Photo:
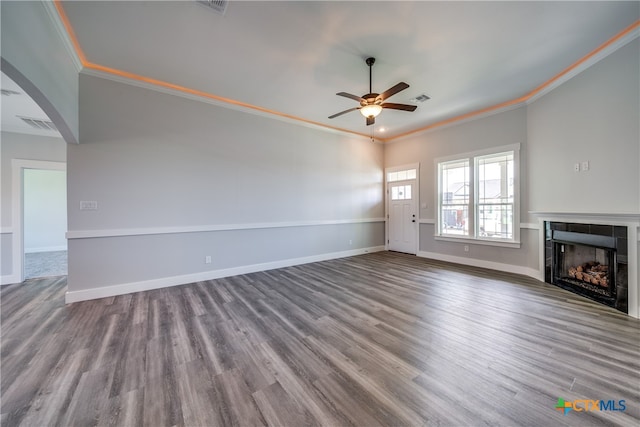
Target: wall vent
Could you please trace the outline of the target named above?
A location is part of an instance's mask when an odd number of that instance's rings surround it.
[[[205,6],[217,13],[221,15],[225,14],[229,0],[196,0],[196,2]]]
[[[35,129],[42,130],[46,130],[57,131],[56,126],[51,121],[47,120],[18,116],[17,117],[30,126]]]
[[[426,101],[430,99],[430,97],[425,94],[421,94],[410,100],[410,101],[416,103],[421,103]]]
[[[3,96],[20,95],[21,93],[19,92],[7,89],[1,89],[1,93]]]

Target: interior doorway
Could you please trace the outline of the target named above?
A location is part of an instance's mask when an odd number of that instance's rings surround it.
[[[45,277],[67,275],[67,242],[65,237],[67,226],[66,183],[66,171],[50,169],[37,169],[25,168],[23,172],[23,206],[24,280]]]
[[[12,159],[12,215],[16,232],[12,255],[13,263],[13,271],[17,273],[16,282],[22,282],[26,279],[25,270],[25,263],[28,253],[34,253],[38,250],[46,252],[56,252],[51,250],[65,248],[64,260],[66,261],[66,235],[64,244],[53,244],[49,246],[36,246],[26,247],[33,241],[27,241],[29,234],[35,230],[24,229],[31,227],[28,209],[32,208],[25,205],[25,200],[28,204],[30,199],[38,194],[25,194],[25,183],[31,179],[31,170],[46,171],[58,171],[64,173],[64,192],[58,191],[58,196],[57,204],[62,204],[64,213],[64,232],[66,233],[67,224],[66,219],[67,206],[66,195],[66,164],[62,162],[56,162],[20,159]],[[51,195],[54,191],[49,188],[41,186],[40,192],[45,194],[44,199],[36,203],[34,207],[39,210],[35,211],[35,215],[45,216],[50,215],[51,210],[47,208],[47,194]],[[66,264],[63,272],[66,276]],[[30,186],[27,182],[27,192]],[[44,200],[44,207],[41,206]],[[58,181],[62,180],[58,176]]]

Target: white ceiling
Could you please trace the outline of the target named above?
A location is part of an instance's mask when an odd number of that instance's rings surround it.
[[[0,99],[0,128],[5,131],[41,135],[57,137],[61,137],[60,132],[52,130],[36,129],[19,118],[19,116],[38,120],[49,121],[49,118],[30,96],[25,93],[16,83],[3,73],[0,73],[0,86],[2,90],[7,90],[18,93],[12,93],[8,95],[2,95]]]
[[[411,86],[391,98],[389,102],[410,103],[410,99],[424,93],[431,97],[412,113],[385,109],[376,120],[376,135],[387,137],[521,97],[559,73],[639,19],[640,2],[515,1],[511,2],[395,1],[391,2],[231,1],[223,17],[192,1],[180,1],[65,1],[64,9],[88,60],[93,63],[153,78],[328,125],[368,134],[371,129],[359,113],[353,112],[329,121],[329,115],[358,105],[355,101],[334,95],[342,90],[360,96],[368,92],[368,69],[363,59],[373,55],[377,60],[373,70],[373,91],[379,93],[403,80]]]

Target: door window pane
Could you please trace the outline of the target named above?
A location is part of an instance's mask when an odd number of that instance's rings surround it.
[[[391,186],[391,200],[408,200],[412,199],[412,185],[402,185],[398,186]]]

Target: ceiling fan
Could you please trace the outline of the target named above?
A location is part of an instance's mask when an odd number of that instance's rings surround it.
[[[383,102],[387,99],[399,92],[409,87],[408,83],[401,82],[390,88],[381,94],[372,93],[372,67],[375,62],[375,58],[369,57],[365,61],[369,68],[369,75],[370,79],[369,90],[370,93],[366,94],[361,97],[344,92],[340,92],[335,95],[337,95],[353,99],[359,102],[360,106],[345,110],[328,117],[331,119],[352,111],[359,110],[366,119],[366,125],[368,126],[375,123],[375,117],[385,108],[406,111],[413,111],[418,107],[414,105],[391,103]]]

